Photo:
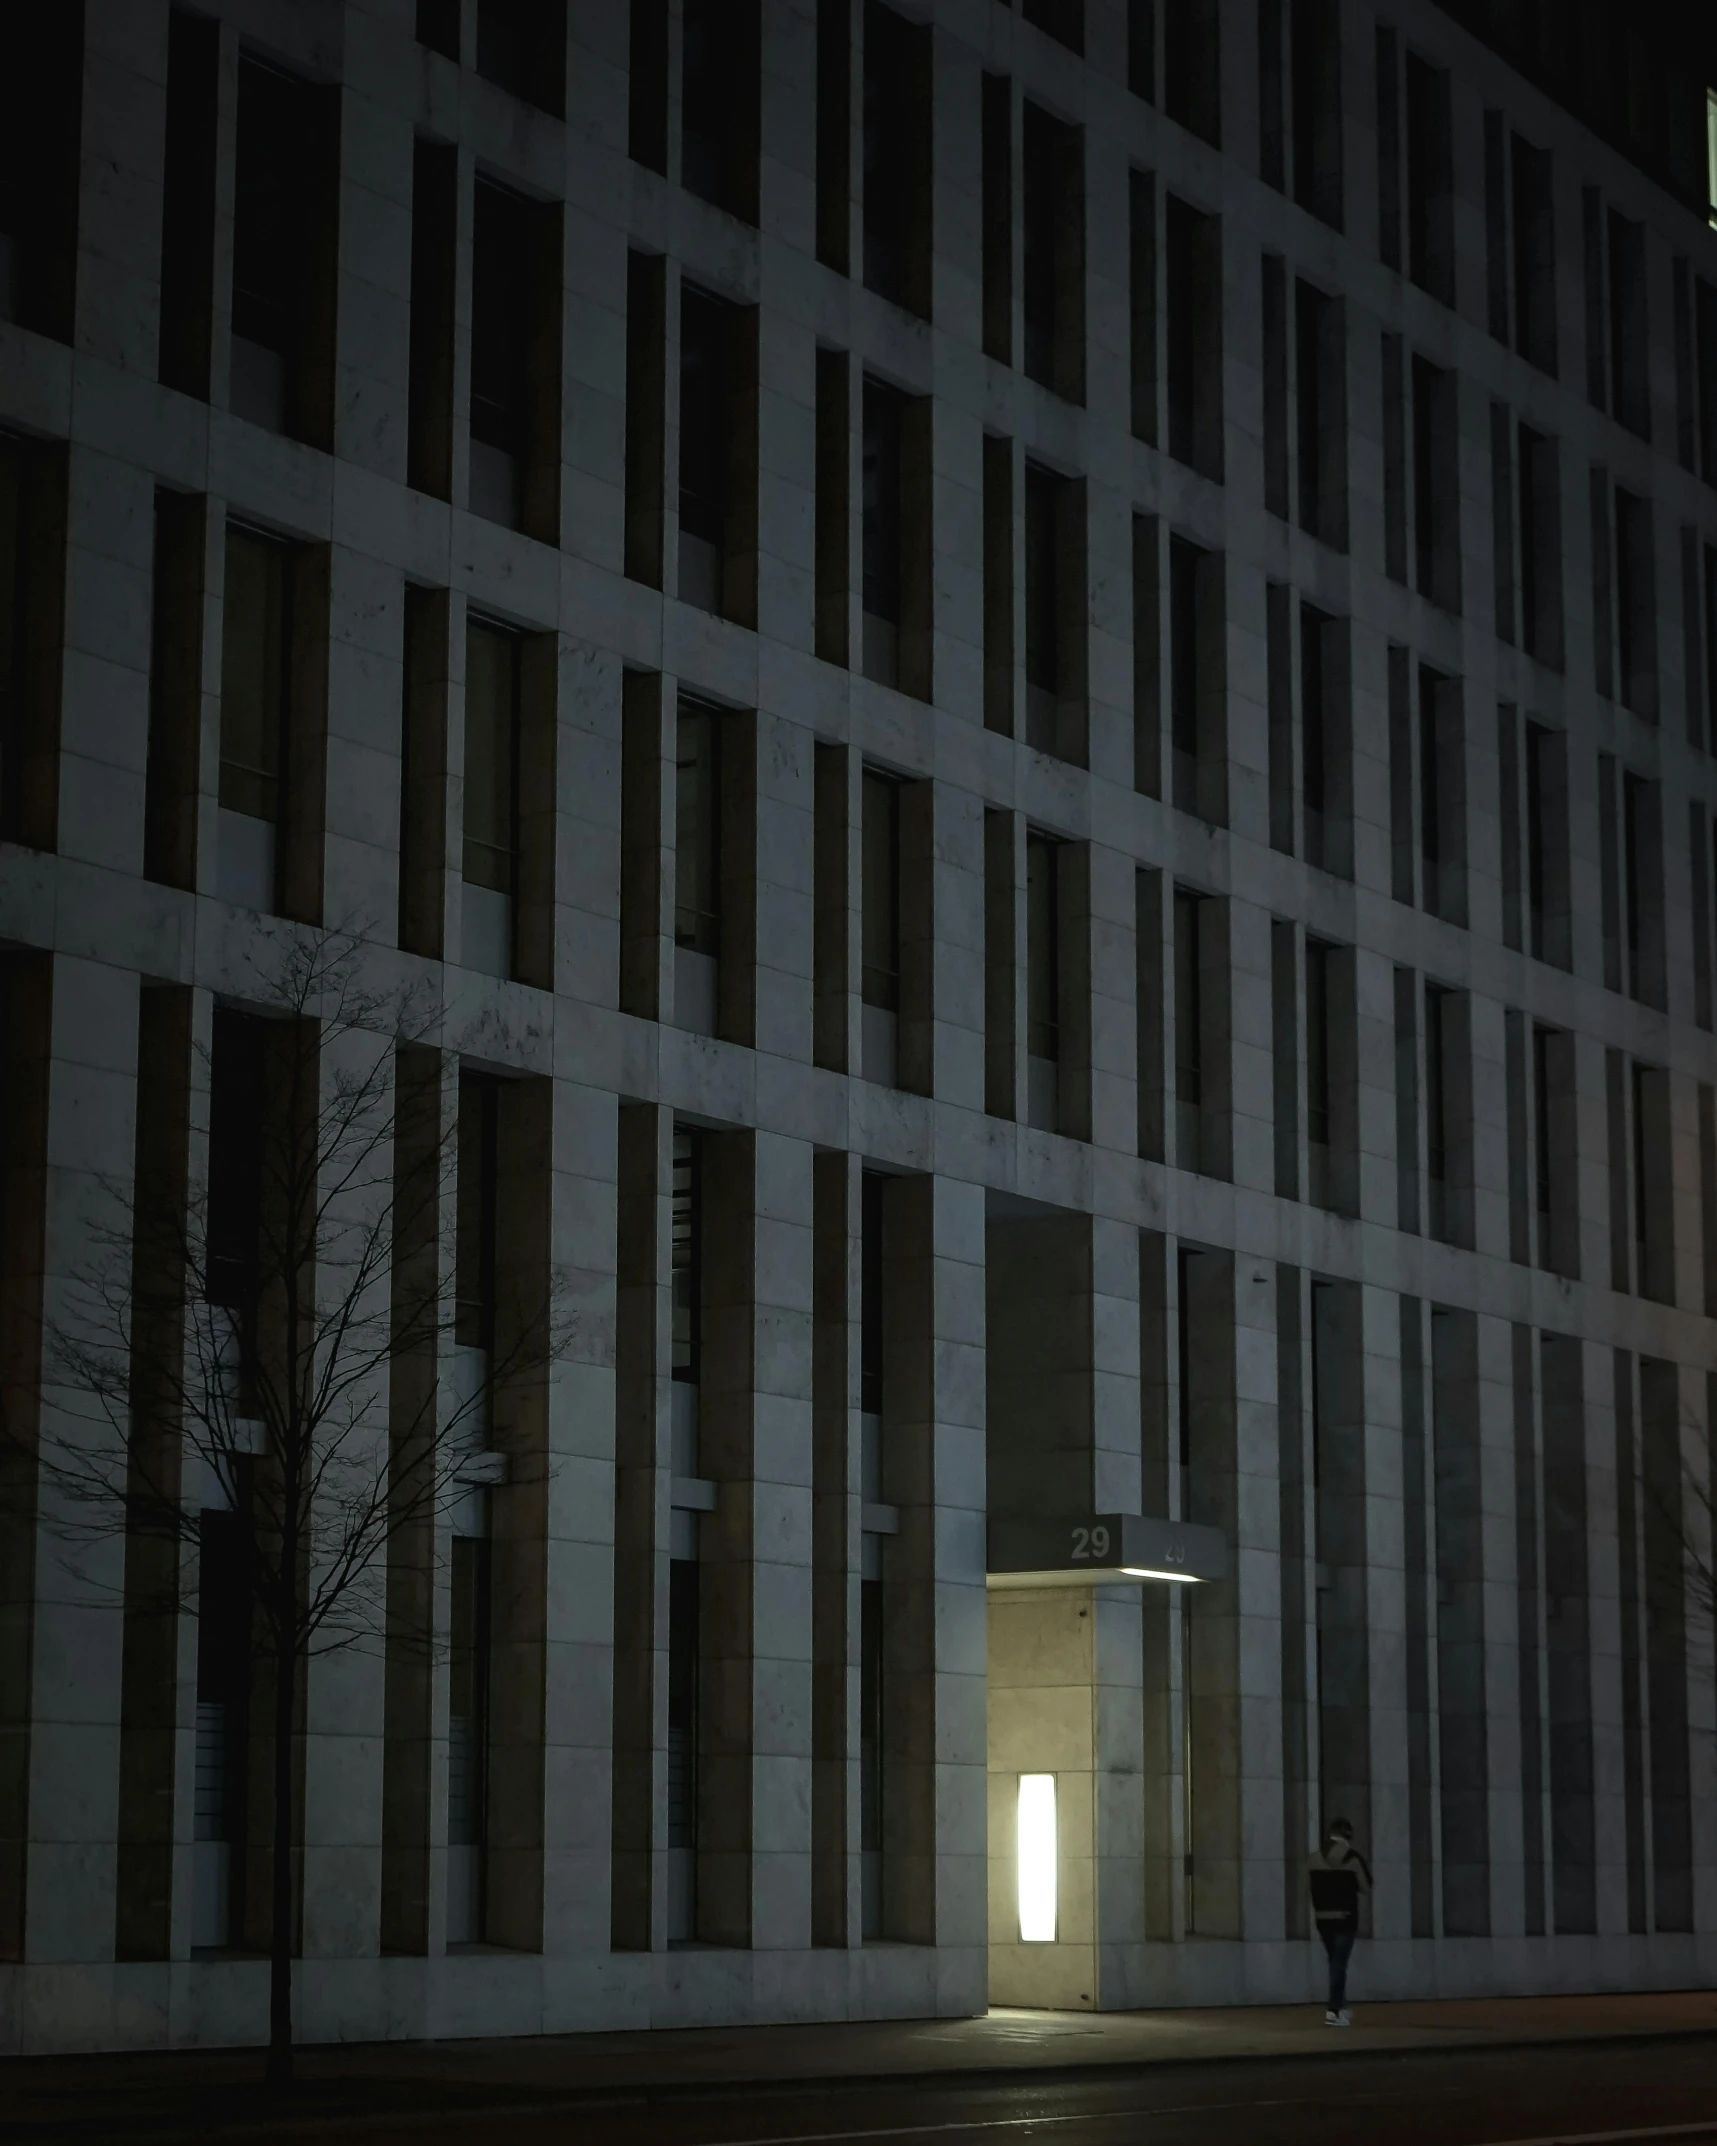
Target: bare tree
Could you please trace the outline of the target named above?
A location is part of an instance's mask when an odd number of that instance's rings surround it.
[[[126,1556],[150,1569],[170,1612],[197,1608],[203,1507],[227,1508],[232,1576],[250,1598],[250,1653],[271,1682],[268,2084],[284,2088],[292,2071],[294,1747],[308,1663],[327,1654],[378,1643],[386,1633],[389,1551],[405,1537],[420,1543],[463,1490],[462,1473],[495,1395],[542,1371],[560,1348],[552,1285],[514,1311],[507,1339],[475,1377],[443,1379],[458,1312],[452,1217],[456,1146],[444,1127],[431,1018],[409,993],[369,988],[353,934],[289,934],[269,944],[280,964],[259,994],[268,1039],[259,1061],[254,1182],[238,1184],[157,1156],[113,1194],[113,1219],[45,1338],[46,1376],[58,1386],[57,1429],[44,1432],[36,1464],[58,1492],[56,1526],[70,1538],[126,1541]],[[428,1082],[395,1078],[415,1049]]]

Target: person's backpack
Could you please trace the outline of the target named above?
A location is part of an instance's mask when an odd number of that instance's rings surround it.
[[[1319,1919],[1358,1919],[1359,1879],[1356,1869],[1315,1868],[1309,1873],[1311,1897],[1315,1916]]]

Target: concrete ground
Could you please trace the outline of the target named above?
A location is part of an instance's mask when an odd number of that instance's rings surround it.
[[[1007,2088],[1127,2081],[1169,2068],[1254,2064],[1278,2073],[1322,2060],[1530,2050],[1541,2060],[1568,2051],[1648,2045],[1717,2039],[1717,1991],[1385,2004],[1358,2008],[1352,2030],[1327,2029],[1318,2010],[1292,2007],[1095,2015],[997,2010],[977,2019],[689,2030],[443,2043],[323,2046],[301,2050],[291,2114],[262,2098],[258,2051],[216,2051],[12,2060],[0,2074],[0,2142],[78,2138],[168,2139],[285,2131],[438,2131],[445,2120],[492,2131],[548,2115],[680,2107],[672,2129],[685,2136],[684,2109],[812,2090]]]

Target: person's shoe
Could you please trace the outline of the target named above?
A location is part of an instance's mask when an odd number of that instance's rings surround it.
[[[1336,2024],[1342,2027],[1352,2027],[1352,2015],[1349,2009],[1343,2008],[1336,2016]]]
[[[1325,2024],[1329,2026],[1337,2026],[1343,2023],[1341,2016],[1334,2010],[1326,2010],[1325,2019]]]

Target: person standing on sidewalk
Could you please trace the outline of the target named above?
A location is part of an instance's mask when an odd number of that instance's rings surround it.
[[[1346,2005],[1346,1982],[1348,1966],[1358,1932],[1360,1897],[1372,1889],[1372,1874],[1365,1858],[1355,1846],[1351,1822],[1340,1817],[1330,1820],[1322,1850],[1312,1859],[1309,1880],[1314,1919],[1329,1961],[1329,1993],[1326,2025],[1350,2027],[1351,2014]]]

